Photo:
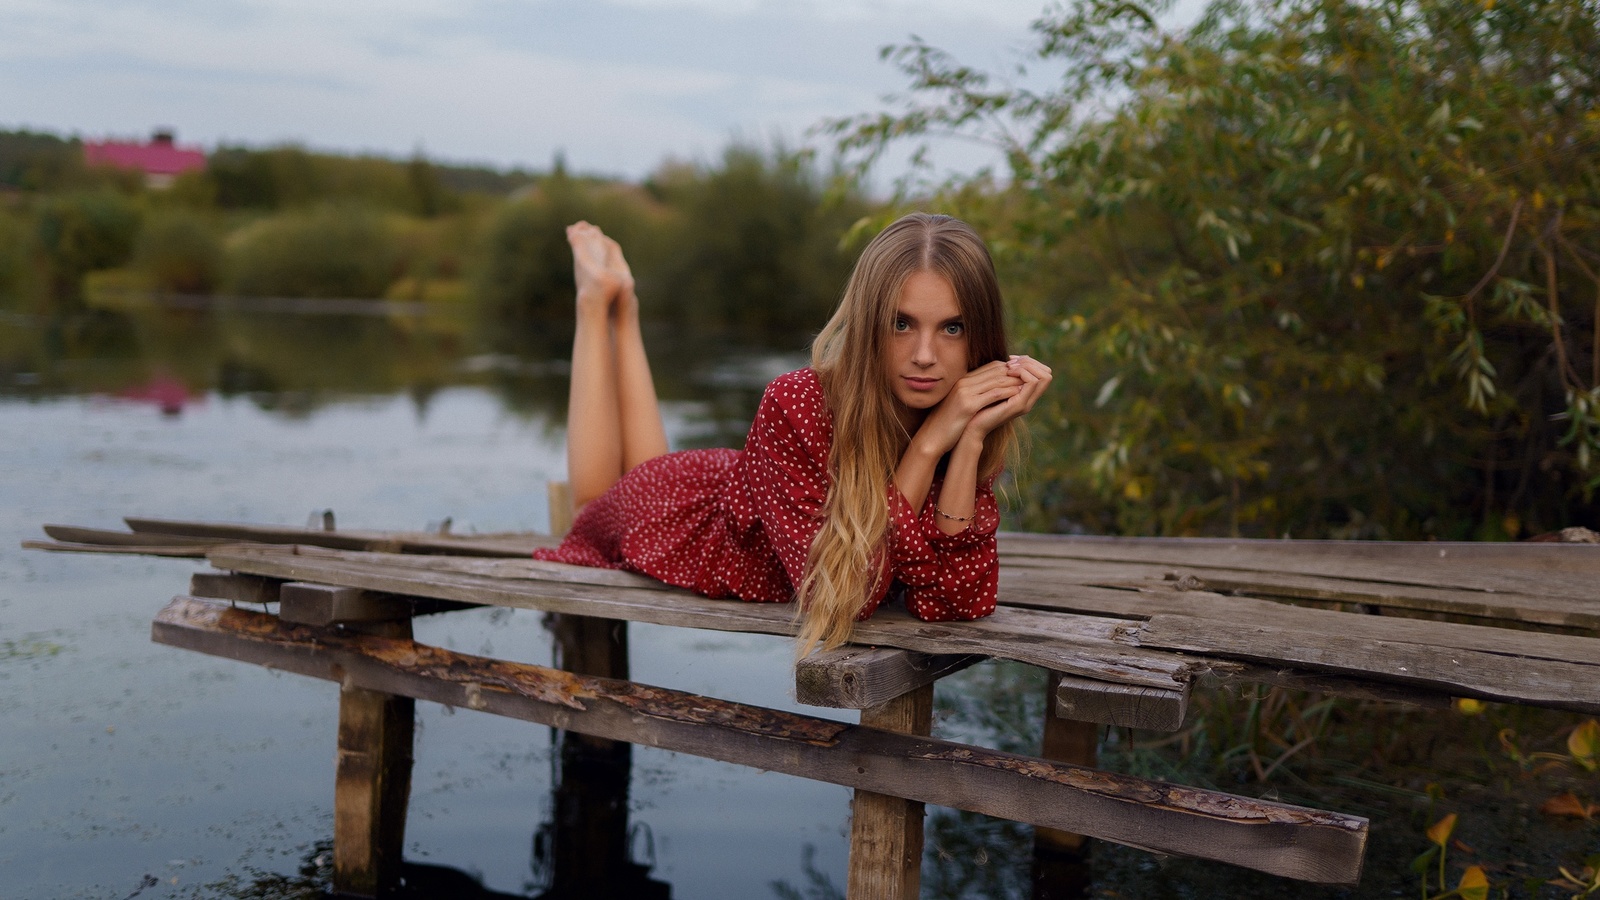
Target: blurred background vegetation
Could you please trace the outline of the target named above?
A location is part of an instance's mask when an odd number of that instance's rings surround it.
[[[1582,0],[1505,3],[1443,0],[1221,0],[1192,27],[1174,31],[1157,23],[1167,4],[1088,0],[1055,9],[1038,21],[1019,84],[987,75],[919,42],[886,50],[912,87],[896,107],[826,126],[864,164],[894,145],[955,133],[991,143],[1004,154],[1004,170],[901,189],[973,221],[992,241],[1026,347],[1055,366],[1060,386],[1034,418],[1033,480],[1022,493],[1030,528],[1107,533],[1319,538],[1517,539],[1572,525],[1600,526],[1600,70],[1600,5]]]
[[[77,140],[26,132],[0,132],[0,313],[59,317],[62,347],[89,342],[129,298],[215,296],[319,301],[382,298],[458,319],[450,351],[560,360],[570,333],[571,272],[561,226],[585,217],[619,237],[634,264],[647,317],[672,332],[797,351],[828,316],[865,236],[909,207],[954,212],[990,238],[1012,306],[1017,345],[1056,367],[1056,388],[1032,418],[1032,457],[1018,474],[1019,526],[1045,531],[1312,538],[1518,539],[1574,525],[1600,526],[1600,78],[1600,7],[1583,0],[1454,3],[1441,0],[1221,0],[1190,28],[1158,25],[1165,4],[1089,0],[1045,13],[1016,83],[972,69],[923,43],[886,50],[910,83],[897,107],[825,124],[849,168],[792,148],[735,143],[714,160],[664,163],[640,184],[576,174],[557,158],[547,171],[501,171],[426,160],[339,156],[295,147],[223,147],[167,190],[149,190],[131,173],[85,167]],[[907,179],[886,199],[865,190],[867,167],[885,150],[953,134],[990,142],[1003,152],[1004,167],[938,182]]]

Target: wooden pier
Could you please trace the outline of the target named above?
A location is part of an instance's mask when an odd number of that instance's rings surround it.
[[[1135,778],[1095,768],[1095,737],[1103,724],[1176,731],[1194,691],[1243,681],[1436,706],[1464,696],[1600,714],[1600,546],[1576,544],[1421,544],[1001,536],[1001,607],[991,618],[971,623],[925,623],[889,608],[857,627],[856,645],[805,659],[795,670],[797,698],[813,706],[862,710],[859,726],[637,684],[628,679],[626,621],[786,635],[796,630],[791,607],[702,598],[632,574],[534,561],[528,555],[548,537],[471,538],[130,519],[128,533],[50,526],[40,549],[143,553],[204,558],[212,565],[154,619],[153,638],[162,643],[337,682],[341,685],[335,796],[336,888],[360,896],[382,894],[397,876],[408,800],[414,700],[422,699],[553,726],[603,747],[642,744],[855,788],[848,887],[851,898],[916,898],[925,802],[1033,824],[1041,846],[1072,854],[1087,836],[1162,853],[1214,859],[1306,882],[1353,884],[1359,880],[1368,824],[1358,817]],[[1048,669],[1052,699],[1038,756],[1019,756],[929,737],[933,684],[945,674],[998,657]],[[413,642],[410,619],[483,604],[556,613],[557,667],[526,666]]]

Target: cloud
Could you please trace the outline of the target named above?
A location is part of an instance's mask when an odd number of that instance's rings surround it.
[[[326,2],[319,0],[84,0],[72,3],[9,0],[0,14],[0,127],[32,126],[91,134],[142,134],[155,125],[176,126],[182,139],[207,143],[296,141],[322,147],[403,155],[420,146],[441,157],[541,166],[562,148],[576,168],[640,176],[664,158],[712,154],[735,133],[797,135],[822,118],[876,109],[879,96],[902,86],[901,77],[877,58],[877,47],[916,33],[981,66],[994,64],[1025,39],[1035,4],[1003,0],[797,0],[613,0],[591,3],[417,0]]]

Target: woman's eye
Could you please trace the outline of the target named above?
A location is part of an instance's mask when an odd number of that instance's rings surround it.
[[[905,331],[909,330],[910,326],[908,321],[904,319],[896,319],[894,323],[894,331]]]
[[[953,336],[957,336],[963,333],[965,327],[960,323],[948,323],[944,329],[947,334]]]

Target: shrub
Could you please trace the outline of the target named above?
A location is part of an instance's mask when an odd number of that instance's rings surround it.
[[[372,212],[350,207],[324,207],[313,210],[278,214],[245,227],[230,240],[227,255],[227,285],[231,292],[247,296],[366,298],[382,296],[392,278],[396,263],[396,248],[391,229]]]
[[[204,216],[181,210],[172,210],[152,214],[142,229],[134,250],[134,265],[144,272],[156,288],[179,293],[194,294],[213,292],[222,280],[223,251],[214,226]]]
[[[37,218],[37,237],[50,273],[52,293],[62,299],[76,300],[81,297],[83,275],[92,270],[116,267],[126,262],[131,255],[140,224],[140,212],[129,198],[113,191],[102,190],[70,194],[49,200],[40,206]]]

